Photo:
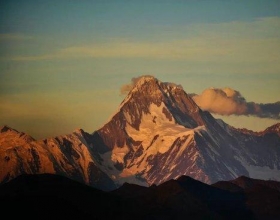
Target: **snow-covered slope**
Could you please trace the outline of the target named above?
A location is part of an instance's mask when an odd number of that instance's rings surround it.
[[[145,76],[139,80],[121,104],[115,115],[101,128],[91,134],[87,133],[82,130],[77,130],[71,134],[39,141],[36,141],[29,136],[6,127],[1,128],[0,139],[0,180],[4,182],[22,173],[57,173],[103,189],[110,189],[127,182],[143,185],[159,184],[183,175],[187,175],[206,183],[212,183],[222,180],[229,180],[242,176],[248,176],[254,178],[280,180],[280,141],[279,130],[280,124],[276,124],[262,132],[254,132],[244,129],[236,129],[228,125],[221,120],[214,119],[210,113],[202,111],[180,86],[170,83],[162,82],[151,76]]]

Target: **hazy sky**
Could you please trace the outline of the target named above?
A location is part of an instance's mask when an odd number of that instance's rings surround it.
[[[169,0],[150,1],[118,0],[83,1],[69,0],[50,1],[36,0],[7,0],[0,2],[0,125],[6,124],[18,130],[26,132],[37,138],[69,133],[79,127],[91,133],[104,124],[117,109],[124,96],[120,95],[120,86],[130,82],[131,78],[143,75],[153,75],[160,80],[181,84],[187,93],[201,94],[204,90],[213,87],[221,90],[227,86],[239,92],[248,102],[261,103],[274,103],[280,101],[280,0],[265,0],[219,1]],[[255,130],[260,130],[279,121],[279,119],[260,118],[256,116],[232,116],[220,116],[228,123],[238,127],[245,127]]]

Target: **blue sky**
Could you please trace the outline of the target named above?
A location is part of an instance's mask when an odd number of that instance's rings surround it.
[[[16,1],[10,0],[0,2],[0,123],[8,125],[39,138],[68,133],[77,128],[83,128],[90,133],[103,125],[117,109],[124,96],[120,95],[119,89],[124,84],[129,83],[131,78],[146,74],[153,75],[162,81],[168,81],[181,84],[187,93],[201,93],[206,89],[212,87],[219,88],[230,87],[240,92],[247,101],[259,103],[273,103],[280,100],[280,2],[271,0],[257,1],[104,1],[31,1]],[[233,116],[220,116],[227,122],[238,127],[260,130],[279,121],[275,119],[231,115]]]

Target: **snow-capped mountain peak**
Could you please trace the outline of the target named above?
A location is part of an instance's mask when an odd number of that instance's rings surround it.
[[[181,86],[173,83],[162,82],[155,78],[150,76],[146,76],[139,79],[122,103],[116,115],[121,112],[128,117],[124,117],[135,127],[139,127],[142,115],[147,114],[151,114],[150,111],[155,109],[155,105],[160,109],[167,119],[167,120],[174,121],[174,123],[180,124],[186,127],[194,128],[206,124],[202,118],[202,112],[192,99],[191,97],[187,95]],[[127,116],[132,115],[132,117]]]
[[[106,174],[108,173],[120,183],[127,181],[143,185],[148,184],[157,184],[182,175],[188,175],[205,182],[211,183],[223,179],[232,179],[242,175],[254,175],[264,164],[255,163],[251,164],[247,150],[242,148],[244,139],[239,137],[239,135],[247,135],[242,133],[236,134],[233,138],[233,133],[229,126],[213,118],[210,113],[204,112],[197,106],[189,95],[185,92],[181,86],[171,83],[162,82],[155,78],[150,76],[144,76],[137,81],[132,89],[122,103],[117,113],[113,116],[111,120],[95,133],[103,141],[102,146],[106,153],[101,155],[103,161],[100,166]],[[279,172],[270,165],[271,173]],[[276,167],[280,167],[279,160]],[[253,139],[258,138],[258,136],[254,136]]]

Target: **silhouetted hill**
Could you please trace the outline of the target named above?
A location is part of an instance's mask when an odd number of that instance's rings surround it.
[[[61,176],[49,174],[42,174],[38,175],[22,175],[0,186],[0,206],[2,210],[2,215],[7,216],[12,219],[18,217],[32,219],[148,219],[262,219],[280,219],[280,193],[275,187],[280,182],[262,181],[241,177],[235,180],[219,182],[212,185],[208,185],[187,176],[182,176],[176,180],[170,180],[158,186],[145,187],[126,183],[116,190],[109,192],[102,191]],[[247,187],[241,187],[237,184],[241,185]]]
[[[254,179],[243,176],[231,181],[221,181],[213,184],[213,186],[226,190],[233,192],[242,191],[242,193],[246,198],[246,205],[253,213],[258,219],[279,219],[280,215],[280,182],[276,181],[266,180],[268,181],[262,180]]]
[[[15,219],[17,217],[29,219],[108,219],[120,215],[119,211],[121,210],[118,198],[107,193],[93,188],[67,178],[61,176],[49,174],[42,174],[38,175],[22,175],[0,186],[0,199],[2,215],[6,216],[11,219]]]

